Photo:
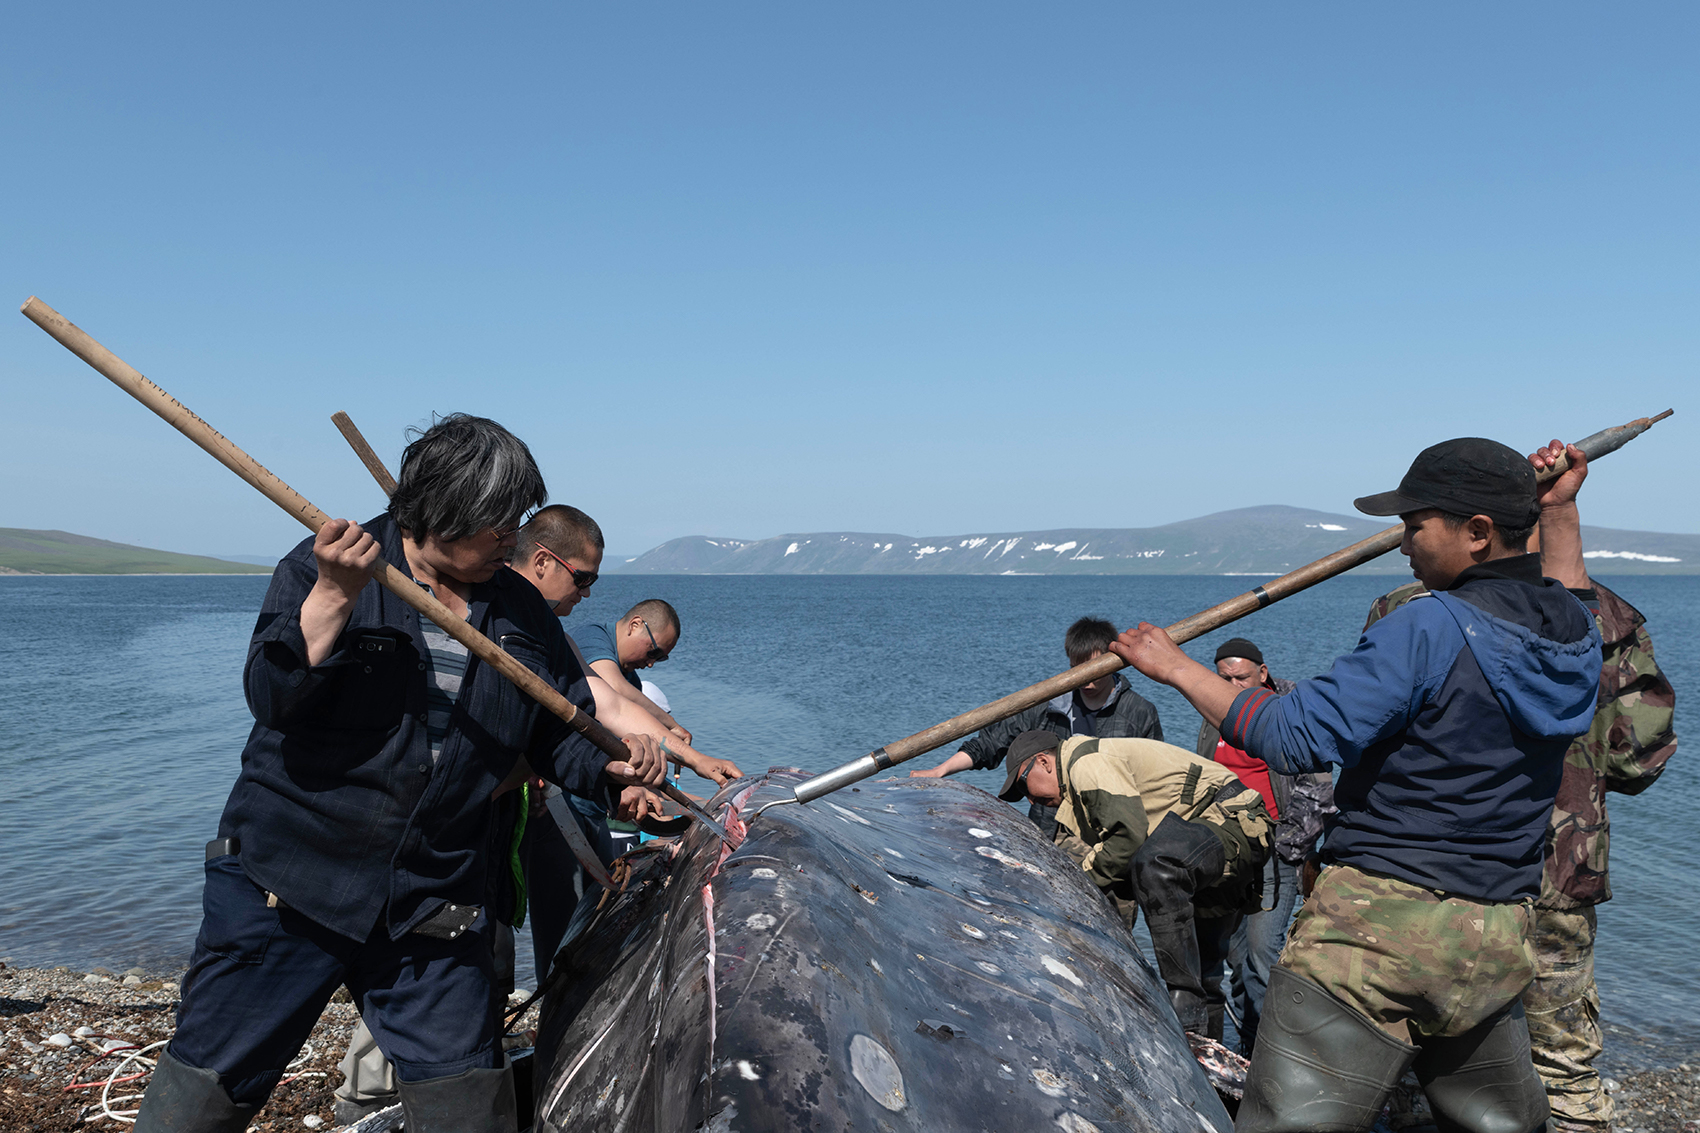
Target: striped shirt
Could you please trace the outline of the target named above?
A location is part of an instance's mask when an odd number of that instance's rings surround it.
[[[434,623],[422,619],[422,632],[428,650],[429,668],[427,683],[427,734],[433,764],[438,760],[467,667],[469,654],[467,647],[449,635]]]

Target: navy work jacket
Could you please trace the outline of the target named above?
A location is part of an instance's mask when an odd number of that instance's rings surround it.
[[[602,773],[608,757],[476,657],[470,657],[450,726],[434,765],[426,729],[428,655],[417,612],[373,581],[362,590],[330,656],[310,667],[300,621],[300,607],[318,578],[310,537],[278,563],[251,640],[243,680],[255,724],[242,755],[242,768],[220,821],[219,836],[239,838],[241,867],[254,882],[314,921],[355,940],[366,941],[382,919],[390,937],[397,940],[448,903],[483,906],[493,859],[492,792],[524,755],[536,772],[573,793],[615,804]],[[584,712],[593,709],[592,696],[556,617],[533,586],[506,569],[472,589],[468,622],[551,684]],[[408,571],[400,530],[386,514],[365,525],[392,566]]]

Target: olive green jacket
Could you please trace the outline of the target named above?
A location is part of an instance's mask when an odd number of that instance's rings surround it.
[[[1108,890],[1127,875],[1132,858],[1158,823],[1170,812],[1187,821],[1208,809],[1222,786],[1240,784],[1233,771],[1173,745],[1152,739],[1074,737],[1062,742],[1059,760],[1058,842],[1071,852],[1100,889]]]

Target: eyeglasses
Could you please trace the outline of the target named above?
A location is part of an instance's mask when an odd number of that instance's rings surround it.
[[[644,619],[640,619],[651,642],[651,647],[646,658],[647,662],[651,664],[658,664],[668,659],[669,653],[660,648],[652,631]]]
[[[1035,757],[1030,758],[1017,779],[1017,783],[1020,789],[1022,796],[1027,796],[1027,778],[1032,769],[1036,766],[1038,755],[1033,756]]]
[[[499,543],[515,535],[533,519],[536,513],[532,512],[515,522],[503,527],[497,527],[492,525],[489,529]]]
[[[579,590],[586,591],[599,579],[599,572],[592,570],[581,570],[572,566],[573,565],[540,542],[535,545],[558,562],[571,573],[574,586]]]

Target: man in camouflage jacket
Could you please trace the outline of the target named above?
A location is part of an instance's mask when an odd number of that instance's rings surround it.
[[[1639,794],[1656,780],[1675,751],[1674,689],[1658,667],[1643,615],[1613,591],[1590,578],[1598,598],[1597,619],[1605,646],[1598,705],[1590,730],[1569,746],[1546,842],[1542,884],[1531,934],[1536,960],[1535,980],[1521,998],[1527,1014],[1534,1064],[1547,1090],[1551,1130],[1597,1133],[1610,1127],[1614,1109],[1592,1064],[1603,1048],[1593,954],[1596,925],[1594,906],[1611,898],[1607,867],[1609,836],[1605,793]],[[1413,582],[1373,602],[1365,628],[1425,590]]]

